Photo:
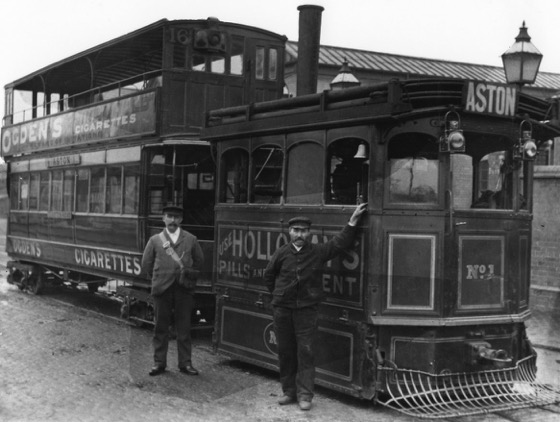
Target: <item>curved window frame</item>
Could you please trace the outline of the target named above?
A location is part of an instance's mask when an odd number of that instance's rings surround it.
[[[368,140],[355,136],[349,136],[345,137],[340,137],[330,141],[327,146],[326,154],[325,171],[326,180],[325,189],[325,204],[330,205],[352,205],[357,203],[367,202],[369,179],[369,152],[370,148]]]
[[[325,150],[323,144],[312,139],[303,139],[291,144],[287,151],[286,177],[285,200],[286,204],[311,205],[322,205],[324,202],[324,158]],[[319,163],[316,168],[309,163]],[[302,148],[307,148],[310,147],[308,151],[303,151]]]
[[[385,159],[385,178],[384,209],[442,209],[445,203],[444,192],[444,170],[443,159],[439,153],[438,139],[430,134],[422,132],[404,132],[392,136],[388,141],[387,155]],[[409,185],[410,200],[397,200],[392,197],[393,190],[392,184],[400,181],[402,186]],[[409,174],[403,179],[396,179],[393,175],[398,171],[403,172],[403,166],[408,166]],[[399,146],[392,146],[394,142],[412,143],[408,151],[404,150]],[[429,176],[434,165],[437,172],[436,176]],[[397,161],[391,162],[391,160],[401,160],[402,166],[396,169]],[[419,144],[422,140],[424,148],[419,148]]]
[[[218,202],[222,204],[246,204],[248,201],[248,181],[249,159],[249,152],[244,148],[235,146],[222,151],[220,158],[220,174]]]
[[[253,149],[251,156],[250,198],[249,202],[253,204],[279,204],[283,202],[284,186],[284,181],[285,155],[282,146],[275,144],[260,144]],[[257,156],[261,151],[264,153],[262,158]]]

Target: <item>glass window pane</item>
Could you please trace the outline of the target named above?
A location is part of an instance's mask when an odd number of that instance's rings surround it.
[[[165,156],[159,148],[155,151],[151,150],[151,156],[149,162],[148,184],[149,194],[148,198],[149,202],[149,210],[150,214],[160,214],[164,204],[165,173]]]
[[[251,202],[258,203],[266,203],[271,204],[280,203],[280,199],[282,195],[282,182],[283,152],[278,146],[265,146],[259,148],[253,152],[253,162],[252,193]]]
[[[29,176],[30,175],[26,174],[20,177],[20,186],[19,191],[20,195],[19,202],[19,209],[22,210],[26,210],[28,209],[29,197]]]
[[[74,170],[64,170],[64,183],[63,190],[64,188],[63,197],[63,211],[73,211],[74,190],[75,174]]]
[[[192,70],[198,71],[202,71],[202,72],[206,71],[206,61],[205,56],[197,55],[193,55],[192,62]]]
[[[472,204],[473,182],[473,161],[471,156],[464,154],[456,153],[451,155],[451,164],[453,177],[452,181],[453,203],[455,208],[470,208]]]
[[[77,175],[77,184],[76,188],[77,200],[77,212],[88,212],[89,182],[89,169],[79,169]]]
[[[29,210],[38,210],[39,204],[39,182],[40,178],[38,173],[33,173],[35,174],[31,174],[29,192]]]
[[[42,172],[40,179],[40,186],[39,209],[43,211],[49,210],[49,193],[50,179],[51,175],[50,172]]]
[[[438,182],[439,164],[437,160],[432,160],[422,157],[405,157],[407,158],[390,159],[390,201],[394,203],[438,203]]]
[[[230,73],[234,75],[243,75],[243,62],[244,52],[243,39],[238,40],[234,39],[232,42],[230,64]]]
[[[512,206],[511,196],[512,178],[508,178],[502,170],[506,168],[505,164],[506,151],[498,151],[485,155],[478,164],[477,174],[478,178],[474,203],[471,208],[505,209]]]
[[[125,194],[124,199],[124,214],[138,214],[139,198],[139,191],[140,169],[138,165],[124,167],[124,190]]]
[[[389,175],[386,179],[389,183],[388,189],[389,193],[388,197],[389,203],[400,204],[439,204],[439,150],[437,140],[422,133],[407,133],[393,138],[389,143],[389,161],[388,165]]]
[[[15,174],[13,174],[10,183],[10,209],[14,210],[18,210],[19,208],[19,175]]]
[[[91,171],[91,180],[90,203],[90,212],[97,213],[102,213],[104,210],[104,197],[105,175],[105,168],[92,168]]]
[[[277,76],[277,57],[278,53],[276,49],[270,49],[269,52],[269,59],[268,68],[269,70],[268,75],[268,79],[271,80],[276,80]]]
[[[243,203],[247,202],[248,164],[248,155],[247,151],[240,149],[235,149],[225,152],[222,158],[222,164],[224,168],[222,174],[220,198],[220,202],[233,203]]]
[[[265,49],[262,47],[257,47],[256,50],[256,57],[255,74],[255,78],[260,80],[264,79],[264,67],[265,53]]]
[[[111,213],[121,213],[122,191],[122,170],[121,166],[107,167],[107,179],[106,194],[106,212]]]
[[[359,200],[366,200],[367,195],[368,173],[368,166],[367,162],[368,152],[368,145],[359,139],[340,139],[330,145],[328,149],[328,181],[329,187],[326,199],[328,203],[339,204],[355,204]]]
[[[52,182],[52,190],[51,211],[62,211],[63,181],[63,174],[62,170],[56,170],[58,171],[53,171],[52,176],[53,177]]]
[[[321,145],[315,143],[307,142],[295,146],[289,151],[288,158],[286,198],[286,202],[290,203],[313,204],[319,204],[322,202],[323,186],[323,149]]]
[[[221,74],[225,73],[225,57],[213,56],[210,63],[211,69],[210,69],[212,73],[216,73]]]

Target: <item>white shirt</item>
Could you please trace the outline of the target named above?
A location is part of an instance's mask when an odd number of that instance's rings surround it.
[[[178,229],[173,233],[172,233],[166,228],[167,233],[171,239],[173,243],[176,243],[180,234],[180,230]]]

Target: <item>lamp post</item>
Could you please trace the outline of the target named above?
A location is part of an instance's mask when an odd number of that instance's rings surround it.
[[[531,37],[529,36],[525,24],[523,20],[523,24],[518,35],[515,39],[515,43],[502,55],[502,59],[507,82],[518,85],[520,89],[523,84],[534,84],[542,58],[542,54],[538,50],[531,41]]]

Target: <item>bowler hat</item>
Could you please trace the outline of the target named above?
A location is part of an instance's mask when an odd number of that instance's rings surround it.
[[[175,205],[168,205],[163,207],[162,212],[164,214],[177,214],[183,216],[184,212],[183,208],[179,206]]]
[[[289,227],[296,225],[300,226],[309,227],[311,226],[311,221],[308,217],[299,216],[293,218],[288,221]]]

